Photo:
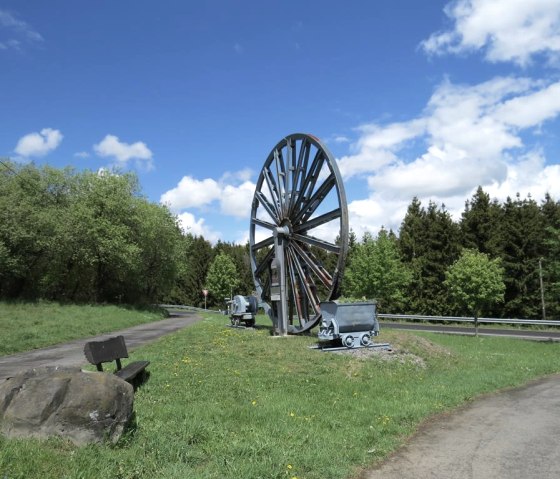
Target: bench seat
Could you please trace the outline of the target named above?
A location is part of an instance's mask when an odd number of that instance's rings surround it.
[[[115,374],[124,380],[130,383],[134,382],[136,378],[142,376],[146,368],[151,363],[148,361],[136,361],[129,364],[122,368],[121,359],[129,357],[125,342],[124,337],[121,335],[106,340],[98,341],[92,341],[85,344],[84,353],[88,361],[96,366],[98,371],[103,372],[103,363],[115,361],[116,365],[116,369]]]

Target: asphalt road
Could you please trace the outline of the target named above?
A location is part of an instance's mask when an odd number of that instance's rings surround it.
[[[153,341],[164,335],[181,329],[203,318],[191,312],[178,312],[172,311],[170,318],[151,323],[142,324],[128,329],[108,333],[88,338],[75,340],[70,342],[14,355],[0,357],[0,380],[15,376],[17,372],[41,366],[81,366],[87,364],[84,354],[84,344],[89,341],[106,339],[118,335],[123,335],[129,352],[135,348]]]
[[[426,423],[408,444],[376,469],[361,475],[364,479],[560,479],[560,450],[558,443],[560,430],[560,374],[531,383],[526,386],[484,397],[455,412],[440,416]]]
[[[380,328],[402,329],[404,330],[421,331],[438,332],[454,334],[461,334],[474,335],[474,326],[467,327],[461,326],[453,326],[416,323],[397,322],[385,321],[380,321]],[[478,331],[479,335],[502,336],[513,337],[522,339],[547,340],[560,341],[560,331],[545,331],[498,328],[481,328],[480,326]]]

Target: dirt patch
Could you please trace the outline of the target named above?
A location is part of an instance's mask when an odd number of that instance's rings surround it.
[[[392,346],[396,349],[425,357],[449,357],[454,354],[448,349],[423,337],[408,333],[393,331],[390,337],[386,339],[391,342]]]
[[[390,337],[384,337],[384,341],[388,341],[391,347],[385,348],[360,348],[335,351],[332,353],[349,355],[358,360],[363,360],[375,358],[383,361],[392,362],[398,362],[402,364],[410,364],[420,368],[426,368],[426,360],[432,357],[449,357],[453,356],[452,352],[446,348],[431,341],[425,338],[412,334],[400,332],[391,332]],[[358,370],[359,365],[355,365]],[[353,372],[349,370],[349,375]]]

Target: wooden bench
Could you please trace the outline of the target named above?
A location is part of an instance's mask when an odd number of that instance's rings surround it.
[[[96,366],[98,371],[103,372],[102,363],[115,361],[117,369],[115,374],[129,383],[133,383],[136,377],[141,377],[150,361],[136,361],[129,364],[122,368],[121,359],[129,357],[124,338],[122,335],[102,341],[94,341],[86,343],[84,349],[84,353],[88,361]]]

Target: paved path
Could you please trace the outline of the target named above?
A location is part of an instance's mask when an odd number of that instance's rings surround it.
[[[364,474],[363,479],[554,479],[560,478],[560,448],[557,443],[560,438],[560,374],[533,382],[526,386],[484,397],[455,412],[438,417],[424,426],[403,448],[379,467]]]
[[[80,366],[87,363],[83,350],[85,343],[92,340],[100,340],[119,335],[123,335],[129,350],[153,341],[166,334],[176,331],[202,319],[194,313],[186,312],[174,313],[173,312],[170,318],[151,323],[142,324],[134,327],[119,331],[103,334],[89,338],[76,340],[66,343],[13,355],[0,357],[0,381],[13,376],[19,371],[41,366]]]

